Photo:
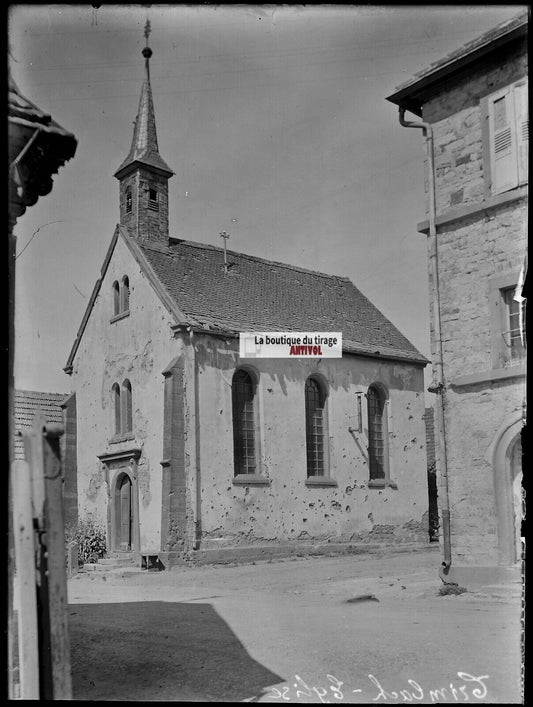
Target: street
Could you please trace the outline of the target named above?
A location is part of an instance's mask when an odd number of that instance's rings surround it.
[[[464,702],[521,703],[521,587],[467,587],[467,594],[439,597],[439,550],[433,547],[414,553],[301,558],[236,566],[216,565],[178,568],[167,572],[84,572],[69,580],[69,611],[74,699],[116,700],[217,701],[390,703],[417,702],[422,704]]]

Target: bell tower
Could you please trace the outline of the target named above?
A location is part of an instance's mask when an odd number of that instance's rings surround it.
[[[145,28],[146,45],[142,51],[145,61],[145,74],[129,153],[114,175],[119,181],[120,207],[120,224],[126,227],[132,237],[168,246],[169,231],[168,214],[168,180],[174,174],[159,154],[150,78],[149,61],[153,53],[148,44],[148,38],[151,31],[148,19]]]

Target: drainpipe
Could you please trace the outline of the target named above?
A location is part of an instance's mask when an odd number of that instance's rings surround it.
[[[193,380],[193,402],[192,406],[194,421],[192,427],[194,438],[193,446],[194,450],[195,486],[194,502],[195,506],[194,531],[194,550],[199,550],[201,543],[201,483],[200,462],[199,397],[199,386],[195,344],[195,335],[192,327],[188,327],[192,356]]]
[[[414,122],[404,120],[405,108],[399,107],[399,122],[404,127],[422,129],[426,142],[426,148],[428,163],[429,229],[428,238],[429,261],[432,286],[434,332],[436,347],[436,356],[433,371],[433,382],[427,391],[437,393],[437,425],[440,472],[442,482],[443,498],[441,502],[442,523],[443,527],[444,573],[448,573],[452,561],[451,552],[449,493],[447,458],[446,450],[445,412],[445,388],[443,364],[443,351],[440,308],[440,295],[438,265],[438,255],[436,221],[436,199],[433,137],[432,126],[426,122]]]

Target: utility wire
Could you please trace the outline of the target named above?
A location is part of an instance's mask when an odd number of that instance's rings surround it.
[[[37,230],[33,233],[28,242],[20,252],[15,256],[15,260],[19,258],[21,256],[31,243],[34,238],[41,229],[49,225],[51,225],[57,223],[66,222],[63,220],[58,220],[60,221],[55,221],[44,224],[37,228]]]

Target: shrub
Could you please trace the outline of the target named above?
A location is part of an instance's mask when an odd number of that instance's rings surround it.
[[[79,520],[77,527],[65,528],[65,538],[67,549],[70,542],[76,542],[78,550],[78,564],[80,567],[88,563],[93,563],[105,556],[107,550],[105,530],[102,527],[91,515]]]

